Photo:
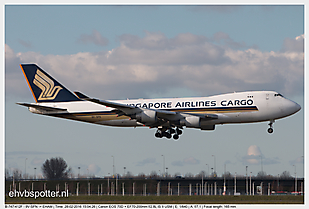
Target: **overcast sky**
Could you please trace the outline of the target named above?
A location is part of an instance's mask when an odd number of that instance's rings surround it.
[[[33,176],[34,168],[40,168],[46,159],[59,156],[64,158],[77,175],[79,166],[81,175],[91,174],[101,176],[113,173],[113,155],[117,173],[123,174],[125,168],[134,174],[156,172],[163,172],[163,158],[169,173],[194,174],[216,167],[217,173],[221,176],[225,163],[228,172],[245,175],[245,165],[254,176],[261,170],[261,155],[264,170],[267,174],[276,175],[288,170],[294,177],[295,165],[298,176],[303,176],[304,136],[304,7],[300,5],[276,6],[87,6],[29,6],[7,5],[5,11],[5,168],[11,170],[16,168]],[[268,123],[217,126],[215,131],[205,131],[190,129],[185,129],[179,141],[154,138],[155,129],[142,128],[113,128],[31,114],[26,108],[16,105],[15,102],[35,102],[20,69],[19,63],[36,63],[72,91],[78,90],[90,96],[102,99],[178,97],[206,96],[237,91],[258,90],[273,90],[296,102],[302,106],[302,110],[291,117],[276,121],[273,135],[267,134]]]

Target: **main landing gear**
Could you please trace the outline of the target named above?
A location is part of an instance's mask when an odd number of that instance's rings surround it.
[[[166,137],[167,139],[171,139],[172,135],[174,140],[178,140],[179,139],[179,135],[183,134],[182,133],[182,132],[183,131],[178,128],[174,129],[170,128],[168,129],[158,128],[157,132],[155,133],[155,137],[159,138]]]
[[[273,129],[273,123],[276,121],[273,120],[272,119],[268,125],[271,127],[267,129],[269,130],[267,130],[269,134],[272,134],[274,130]]]

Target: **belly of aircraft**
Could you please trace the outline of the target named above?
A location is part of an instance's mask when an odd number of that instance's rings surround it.
[[[197,114],[201,115],[206,114],[216,114],[220,117],[216,120],[208,121],[213,124],[236,123],[252,122],[257,120],[254,116],[258,111],[257,107],[235,107],[231,108],[221,107],[215,108],[206,108],[176,109],[170,111],[187,114]],[[120,126],[125,126],[127,127],[132,126],[134,127],[140,125],[135,120],[129,121],[131,117],[125,116],[119,116],[115,113],[108,111],[110,112],[98,112],[76,113],[57,115],[54,116],[58,117],[91,123],[103,125]]]

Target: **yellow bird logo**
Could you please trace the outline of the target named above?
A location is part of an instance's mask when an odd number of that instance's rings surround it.
[[[54,82],[40,71],[40,70],[37,69],[37,71],[35,77],[33,81],[34,84],[39,87],[42,91],[38,99],[39,100],[51,100],[55,99],[59,92],[62,88],[59,86],[54,86]]]

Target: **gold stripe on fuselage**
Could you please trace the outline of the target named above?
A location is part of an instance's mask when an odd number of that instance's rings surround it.
[[[57,115],[57,117],[81,121],[93,123],[100,121],[118,120],[121,119],[129,119],[129,117],[127,116],[119,116],[118,118],[117,114],[113,113],[97,113],[93,112],[95,113],[82,113],[64,114],[60,115],[62,114]]]
[[[119,120],[124,119],[128,119],[131,117],[125,116],[120,116],[118,117],[116,113],[110,112],[94,112],[92,113],[74,113],[70,114],[56,115],[59,117],[76,120],[81,121],[83,121],[93,123],[100,121]],[[258,110],[256,106],[252,107],[234,107],[230,108],[222,107],[215,108],[193,109],[176,109],[171,110],[169,111],[173,112],[192,114],[207,114],[226,113],[247,112],[259,111]]]

